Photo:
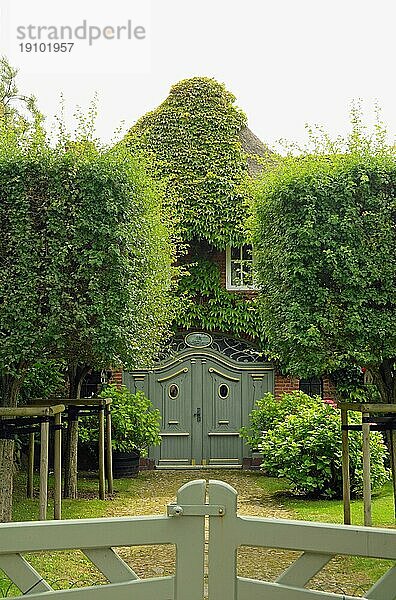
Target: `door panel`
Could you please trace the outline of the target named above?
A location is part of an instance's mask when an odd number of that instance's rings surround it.
[[[242,374],[235,369],[230,369],[212,360],[204,364],[205,395],[204,399],[207,415],[205,422],[204,439],[204,458],[208,464],[238,464],[242,457],[242,442],[238,435],[242,424]]]
[[[188,364],[177,368],[173,367],[159,375],[154,374],[154,385],[159,396],[156,401],[156,406],[160,407],[162,418],[161,430],[162,442],[160,447],[159,464],[174,463],[189,464],[191,455],[191,370]]]

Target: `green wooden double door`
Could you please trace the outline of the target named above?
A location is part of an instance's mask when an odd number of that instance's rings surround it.
[[[130,389],[142,389],[162,414],[162,423],[161,430],[162,442],[160,446],[150,449],[150,457],[155,459],[157,466],[182,467],[192,465],[210,465],[214,466],[241,465],[244,457],[249,457],[249,450],[239,435],[240,428],[249,422],[249,415],[256,401],[264,396],[266,392],[273,391],[273,371],[271,366],[258,363],[238,363],[214,351],[198,351],[190,349],[152,371],[136,371],[125,376],[125,382]]]

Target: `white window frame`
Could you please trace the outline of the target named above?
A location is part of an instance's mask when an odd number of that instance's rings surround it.
[[[227,247],[226,250],[226,289],[229,291],[253,291],[257,289],[255,285],[245,286],[236,286],[231,284],[231,247]],[[240,247],[240,249],[244,246]],[[245,244],[248,245],[250,244]]]

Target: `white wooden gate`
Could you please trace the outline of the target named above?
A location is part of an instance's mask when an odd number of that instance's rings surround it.
[[[396,530],[332,525],[238,516],[236,510],[237,492],[224,482],[197,480],[187,484],[179,490],[176,503],[167,506],[167,516],[145,516],[128,518],[90,519],[50,522],[13,523],[0,525],[0,567],[18,587],[23,595],[32,599],[75,600],[203,600],[204,592],[205,516],[209,516],[209,541],[208,598],[214,600],[358,600],[354,597],[311,590],[303,587],[337,554],[396,560]],[[55,550],[80,549],[96,566],[109,582],[108,584],[69,590],[55,591],[23,557],[23,553]],[[301,555],[274,583],[238,577],[236,567],[237,548],[243,545],[303,551]],[[140,580],[136,574],[112,548],[124,546],[139,546],[148,544],[176,544],[176,571],[174,576]],[[365,595],[366,600],[396,600],[396,566],[392,567]]]

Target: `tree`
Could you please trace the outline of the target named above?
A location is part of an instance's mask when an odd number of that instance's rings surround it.
[[[257,281],[261,291],[259,309],[262,315],[270,355],[280,360],[285,370],[299,376],[312,376],[352,366],[364,368],[371,376],[384,403],[396,403],[396,163],[395,148],[384,145],[382,129],[378,128],[378,136],[372,140],[363,135],[359,119],[355,124],[348,146],[344,152],[337,146],[325,146],[326,152],[288,158],[258,186],[254,230]],[[390,438],[393,479],[396,494],[396,431]]]
[[[318,375],[351,365],[365,367],[371,374],[384,402],[396,402],[396,291],[396,200],[396,164],[394,150],[372,144],[355,133],[348,152],[287,158],[280,167],[263,179],[258,187],[254,231],[257,279],[261,289],[260,310],[264,320],[265,333],[272,356],[279,359],[286,370],[300,376]]]
[[[2,341],[0,346],[1,406],[16,406],[20,387],[30,367],[46,359],[65,360],[76,372],[87,367],[106,367],[110,364],[132,367],[154,355],[165,333],[170,310],[166,294],[170,286],[172,253],[167,227],[163,222],[157,193],[138,162],[122,146],[112,150],[101,149],[90,143],[63,144],[63,139],[55,148],[49,145],[39,119],[22,137],[19,129],[2,120],[0,134],[0,226],[2,241],[0,256],[0,329]],[[0,520],[10,520],[11,511],[13,440],[0,440]]]
[[[51,241],[56,273],[66,273],[68,277],[63,277],[54,282],[52,311],[63,316],[58,324],[59,352],[68,365],[69,395],[74,398],[80,397],[81,383],[88,370],[122,366],[131,369],[151,362],[164,340],[171,314],[168,292],[171,286],[173,254],[158,192],[130,152],[121,145],[110,151],[100,152],[91,144],[80,145],[72,144],[52,174],[52,181],[56,183],[57,207],[52,219],[54,229]],[[77,492],[77,451],[78,421],[70,422],[65,469],[65,497],[75,497]]]
[[[20,136],[26,135],[31,129],[35,122],[42,120],[42,116],[37,107],[35,97],[32,95],[28,96],[20,93],[16,81],[18,70],[12,67],[5,57],[0,57],[0,119],[2,124],[12,128],[18,132]]]
[[[26,166],[31,158],[31,152],[42,140],[42,117],[36,107],[34,98],[20,94],[16,84],[17,71],[11,67],[5,58],[0,58],[0,227],[2,241],[0,251],[0,331],[1,335],[0,360],[0,405],[11,407],[16,405],[19,391],[29,363],[45,355],[43,333],[46,327],[47,318],[42,295],[43,273],[40,267],[43,258],[42,235],[40,231],[42,210],[45,210],[34,190],[40,187],[41,180],[40,173],[36,182],[32,181]],[[14,441],[10,439],[0,439],[0,521],[11,519]]]

